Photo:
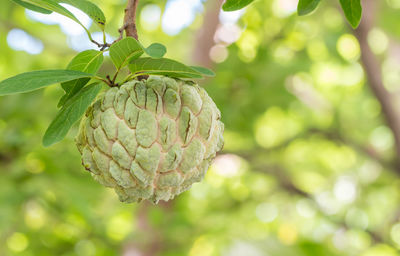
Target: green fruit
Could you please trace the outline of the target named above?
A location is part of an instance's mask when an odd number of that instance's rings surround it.
[[[98,182],[105,186],[114,188],[122,202],[137,202],[145,199],[155,202],[162,200],[168,201],[189,188],[195,182],[199,182],[204,176],[212,160],[223,145],[223,132],[224,126],[220,119],[220,112],[205,90],[192,82],[172,79],[167,77],[151,76],[148,80],[139,81],[135,80],[125,83],[119,88],[114,87],[105,92],[87,111],[81,123],[79,133],[76,140],[78,148],[82,155],[82,162],[84,166]]]

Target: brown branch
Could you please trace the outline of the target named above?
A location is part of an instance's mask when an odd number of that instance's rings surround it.
[[[195,43],[193,50],[193,59],[196,64],[211,68],[212,62],[209,56],[210,49],[214,46],[214,36],[220,23],[219,18],[220,11],[224,0],[213,0],[207,2],[206,7],[206,11],[204,17],[204,22],[201,28],[198,32],[196,36]]]
[[[363,6],[363,18],[358,29],[355,30],[354,33],[359,42],[361,50],[361,60],[364,67],[370,88],[380,103],[387,124],[391,130],[394,136],[396,152],[398,157],[400,157],[400,116],[393,103],[391,94],[386,89],[384,86],[382,76],[381,66],[377,58],[371,50],[368,44],[367,36],[374,23],[374,18],[377,7],[377,1],[373,0],[365,0]]]
[[[124,28],[127,36],[133,37],[138,40],[137,28],[136,23],[136,13],[137,7],[139,0],[128,0],[128,2],[127,6],[125,10],[124,24]]]
[[[151,222],[149,215],[153,208],[157,208],[163,210],[164,218],[167,219],[169,214],[170,214],[173,206],[173,202],[171,201],[166,202],[164,201],[159,202],[158,205],[154,205],[147,201],[140,203],[138,210],[135,215],[135,221],[136,225],[133,239],[124,246],[123,256],[133,255],[144,256],[154,256],[158,255],[168,246],[166,243],[167,238],[162,235],[164,234],[163,230],[157,229]],[[167,222],[164,223],[167,225]]]
[[[124,29],[127,37],[132,37],[138,40],[138,36],[136,22],[136,12],[139,1],[140,0],[128,0],[127,8],[125,10],[124,24],[122,29],[121,27],[120,32],[123,28]],[[148,79],[149,75],[142,75],[137,77],[138,80],[144,80]],[[119,74],[116,74],[115,79],[113,79],[115,82],[116,76]]]

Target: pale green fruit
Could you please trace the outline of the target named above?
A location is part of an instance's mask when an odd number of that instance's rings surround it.
[[[127,82],[119,88],[111,88],[101,96],[87,111],[81,123],[79,133],[76,140],[78,148],[82,155],[82,162],[84,166],[98,182],[105,186],[114,188],[122,202],[135,202],[147,199],[154,202],[161,200],[168,200],[190,188],[193,183],[202,180],[212,160],[223,145],[223,132],[224,126],[220,119],[220,112],[205,90],[192,82],[177,80],[165,77],[151,76],[147,80]]]

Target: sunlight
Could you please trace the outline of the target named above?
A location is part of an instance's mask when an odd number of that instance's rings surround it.
[[[140,20],[144,29],[148,31],[153,31],[157,29],[160,23],[161,14],[161,10],[159,6],[155,4],[150,4],[145,6],[141,12],[140,16]]]
[[[201,0],[169,0],[166,6],[166,9],[163,16],[162,21],[162,27],[164,32],[169,35],[175,35],[179,33],[182,29],[191,25],[194,20],[196,14],[202,11],[202,7]]]
[[[33,55],[40,54],[43,50],[44,47],[43,44],[40,40],[35,38],[21,29],[13,29],[8,33],[7,38],[7,42],[9,46],[13,49],[17,51],[24,51],[28,53]]]
[[[26,10],[27,17],[31,19],[45,24],[54,25],[59,25],[61,29],[65,34],[70,35],[79,35],[85,33],[85,31],[79,24],[72,20],[60,14],[54,13],[48,15],[35,12],[28,10]],[[76,8],[66,4],[60,4],[67,9],[87,28],[91,27],[92,22],[90,18],[86,14],[80,10]]]

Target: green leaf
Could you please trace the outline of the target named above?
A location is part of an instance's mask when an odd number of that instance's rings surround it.
[[[16,76],[7,79],[0,82],[0,96],[19,93],[29,92],[35,90],[57,83],[59,83],[87,77],[92,77],[92,74],[84,73],[79,71],[67,70],[45,70],[41,71],[36,71],[20,74]]]
[[[320,2],[320,0],[299,0],[298,6],[297,7],[297,11],[299,16],[305,15],[311,12],[316,9],[316,8]]]
[[[52,11],[45,9],[29,3],[27,3],[21,0],[11,0],[18,4],[22,6],[27,9],[37,12],[45,14],[51,14],[52,12]]]
[[[132,37],[127,37],[123,39],[114,44],[110,47],[110,56],[114,64],[117,68],[119,70],[123,67],[129,64],[129,61],[136,58],[140,57],[144,52],[142,47],[138,41]]]
[[[241,9],[245,7],[254,1],[255,0],[226,0],[226,1],[222,8],[225,11],[235,11]]]
[[[140,59],[133,60],[129,66],[132,73],[149,74],[153,74],[164,75],[179,78],[202,78],[201,73],[185,65],[174,60],[169,59],[165,58],[156,59],[150,58],[138,58]]]
[[[101,66],[103,62],[104,58],[103,56],[103,52],[94,50],[88,50],[80,53],[76,56],[73,59],[69,64],[67,68],[69,70],[73,70],[80,71],[91,74],[96,74]],[[67,92],[60,100],[57,107],[61,107],[64,103],[78,92],[89,82],[90,78],[83,78],[75,80],[66,82],[61,84],[62,88]]]
[[[340,3],[347,19],[353,28],[357,28],[361,20],[362,12],[361,0],[340,0]]]
[[[91,104],[101,89],[101,84],[95,83],[87,86],[68,101],[64,106],[59,112],[48,128],[43,138],[43,145],[46,147],[50,146],[62,140],[67,134],[70,129],[74,123],[80,119],[87,109]]]
[[[100,29],[104,31],[106,20],[105,16],[101,9],[98,6],[91,2],[86,0],[57,0],[57,2],[61,3],[65,3],[75,7],[79,9],[88,15],[100,28]]]
[[[154,58],[161,58],[166,54],[167,50],[165,46],[159,43],[154,43],[149,46],[150,47],[144,48],[145,53],[151,57]]]
[[[207,68],[203,67],[195,66],[191,66],[189,67],[197,71],[205,76],[214,77],[215,75],[215,73],[211,70]]]

